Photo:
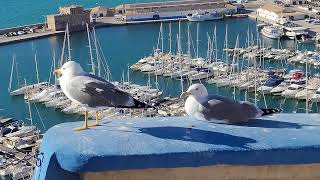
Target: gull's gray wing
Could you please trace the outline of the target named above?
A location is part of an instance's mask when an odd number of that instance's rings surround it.
[[[91,107],[107,106],[108,107],[127,107],[134,104],[133,99],[129,93],[120,90],[115,86],[111,83],[101,78],[91,74],[85,74],[87,75],[76,76],[70,81],[67,87],[68,91],[69,91],[72,98],[83,104],[85,104]]]
[[[255,118],[260,113],[258,108],[253,104],[249,102],[243,102],[237,101],[227,97],[216,95],[209,95],[203,99],[202,100],[200,104],[203,106],[199,106],[199,112],[203,115],[206,120],[225,120],[229,123],[239,123],[248,121],[251,118]]]

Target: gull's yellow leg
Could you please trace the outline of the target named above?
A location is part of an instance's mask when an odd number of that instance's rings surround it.
[[[79,131],[83,130],[88,129],[88,113],[89,112],[85,111],[85,122],[84,126],[72,129],[75,131]]]
[[[99,124],[99,113],[100,112],[96,111],[96,122],[88,125],[90,126],[88,127],[98,126]]]

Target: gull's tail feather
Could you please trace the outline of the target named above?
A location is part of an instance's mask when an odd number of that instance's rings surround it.
[[[275,108],[269,108],[265,109],[261,108],[259,109],[263,111],[263,112],[261,116],[264,116],[272,114],[281,112],[282,110],[283,109]]]

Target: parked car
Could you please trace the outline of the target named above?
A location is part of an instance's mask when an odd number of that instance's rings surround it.
[[[311,18],[307,18],[306,17],[305,22],[311,23],[315,20]]]
[[[123,15],[119,14],[115,14],[114,17],[115,20],[124,20],[124,19]]]
[[[312,23],[315,25],[320,25],[320,20],[318,19],[314,20]]]
[[[20,35],[27,34],[23,31],[18,31],[17,34]]]
[[[32,28],[28,27],[26,27],[21,30],[26,32],[30,30]]]

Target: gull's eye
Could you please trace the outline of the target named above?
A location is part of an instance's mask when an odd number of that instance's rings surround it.
[[[194,90],[198,90],[198,88],[197,88]]]

